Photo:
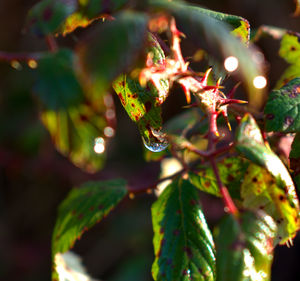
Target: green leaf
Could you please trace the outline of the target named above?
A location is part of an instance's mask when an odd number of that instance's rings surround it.
[[[38,66],[36,70],[37,74],[34,92],[41,100],[46,108],[53,110],[66,109],[72,106],[78,105],[83,99],[83,91],[75,75],[73,68],[74,60],[74,56],[71,50],[66,49],[62,49],[55,53],[49,53],[43,56],[38,62]]]
[[[264,110],[266,123],[266,130],[269,131],[283,132],[285,133],[300,132],[300,78],[296,78],[291,81],[287,84],[278,90],[273,90],[270,94],[266,105]]]
[[[79,9],[80,13],[81,13],[89,18],[92,18],[100,15],[101,14],[111,14],[119,10],[124,7],[124,6],[130,2],[130,0],[113,0],[109,1],[97,0],[79,0]]]
[[[138,81],[125,74],[121,74],[113,83],[113,87],[119,97],[122,104],[131,119],[136,122],[146,147],[151,151],[158,152],[166,148],[168,144],[161,131],[162,127],[161,109],[161,105],[167,97],[169,89],[169,84],[167,80],[160,80],[160,88],[158,89],[149,82],[147,87],[142,87]],[[151,55],[154,64],[162,64],[165,59],[164,53],[154,36],[149,33],[146,52]]]
[[[77,7],[77,0],[43,0],[39,2],[29,11],[27,20],[30,28],[34,33],[40,36],[44,36],[50,33],[54,33],[69,15],[76,11]]]
[[[183,180],[174,180],[164,191],[152,207],[152,216],[154,232],[154,239],[153,239],[155,254],[155,260],[152,267],[152,273],[154,280],[168,281],[191,280],[215,280],[215,258],[213,241],[202,212],[198,200],[198,194],[197,189],[188,182]]]
[[[94,173],[103,166],[105,155],[104,151],[106,147],[105,129],[114,130],[108,123],[108,121],[105,117],[106,109],[114,113],[114,109],[106,107],[104,100],[112,97],[98,95],[100,96],[89,97],[85,96],[85,102],[65,110],[54,111],[52,110],[46,110],[41,113],[41,119],[51,136],[57,150],[64,155],[69,158],[72,163],[88,172]],[[95,148],[99,148],[97,153],[95,152]]]
[[[227,24],[221,21],[216,19],[218,17],[212,11],[206,10],[199,7],[177,2],[169,2],[157,0],[152,0],[151,5],[153,9],[166,11],[170,13],[175,17],[178,28],[183,33],[198,47],[209,51],[210,54],[213,54],[223,62],[224,58],[231,56],[235,56],[239,62],[239,71],[248,89],[249,95],[249,103],[255,107],[259,107],[262,101],[257,98],[257,90],[253,84],[253,80],[256,76],[261,75],[262,70],[261,65],[257,64],[252,58],[256,55],[255,51],[249,49],[231,34]]]
[[[273,256],[273,240],[276,234],[276,225],[272,218],[261,212],[255,214],[250,212],[244,212],[241,216],[238,222],[232,215],[227,215],[221,222],[216,231],[217,266],[217,281],[252,281],[260,280],[265,281],[270,279],[270,273]]]
[[[241,186],[241,191],[242,203],[245,208],[255,210],[260,209],[264,210],[267,214],[271,215],[277,223],[278,227],[278,233],[276,239],[276,244],[278,243],[283,244],[295,236],[300,227],[299,208],[297,198],[292,198],[286,192],[285,185],[270,174],[266,169],[251,163],[247,171]],[[293,185],[293,191],[295,191]]]
[[[127,194],[126,181],[119,179],[114,180],[93,182],[84,183],[80,188],[74,188],[67,197],[61,204],[58,211],[58,216],[52,238],[52,255],[54,260],[55,255],[59,253],[62,254],[72,248],[76,240],[80,239],[80,238],[84,232],[102,220]]]
[[[141,13],[125,11],[115,16],[115,20],[98,25],[91,35],[90,40],[87,40],[81,43],[77,49],[79,56],[79,73],[82,77],[82,79],[88,83],[88,87],[90,87],[101,93],[107,90],[114,79],[121,73],[125,71],[134,64],[145,43],[146,38],[147,16]]]
[[[240,199],[240,186],[243,179],[246,171],[248,167],[249,163],[246,159],[235,157],[233,158],[226,158],[221,161],[217,163],[217,165],[222,183],[227,187],[230,192],[231,196],[236,199]],[[209,166],[210,167],[201,166],[197,166],[196,169],[199,170],[197,173],[191,172],[189,174],[189,179],[191,183],[202,191],[206,192],[219,197],[221,196],[215,175],[213,169]]]

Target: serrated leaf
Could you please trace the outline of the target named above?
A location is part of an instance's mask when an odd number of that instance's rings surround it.
[[[38,62],[38,66],[36,70],[37,77],[34,88],[34,92],[41,100],[46,108],[53,110],[66,109],[72,106],[75,106],[82,102],[84,98],[83,91],[78,81],[73,68],[74,60],[74,56],[71,50],[65,49],[61,49],[55,53],[49,53],[43,56]]]
[[[103,165],[105,158],[106,139],[104,132],[105,128],[109,128],[113,131],[113,128],[109,126],[108,121],[105,117],[106,110],[108,110],[114,114],[114,109],[105,107],[104,100],[107,96],[102,96],[97,96],[91,97],[86,96],[84,102],[76,106],[71,107],[66,110],[52,111],[54,110],[44,110],[41,114],[41,119],[51,136],[57,150],[65,156],[69,158],[71,162],[80,168],[92,173],[100,169]]]
[[[39,2],[29,11],[27,20],[30,28],[34,33],[40,36],[44,36],[50,33],[54,33],[64,21],[67,17],[76,11],[77,7],[77,0],[43,0]]]
[[[76,240],[80,238],[83,233],[94,225],[102,220],[127,194],[126,181],[119,179],[114,180],[93,182],[84,183],[80,188],[76,188],[71,191],[67,197],[61,204],[58,211],[58,216],[52,238],[52,255],[53,259],[57,253],[64,253],[73,247]]]
[[[232,197],[236,199],[240,199],[240,187],[246,171],[248,167],[249,163],[246,159],[236,157],[234,158],[226,158],[221,161],[217,163],[217,165],[222,183],[227,187]],[[203,166],[199,166],[195,169],[200,170],[196,173],[192,172],[189,173],[189,179],[192,184],[202,191],[206,192],[219,197],[221,196],[215,175],[213,170],[210,166],[208,167]]]
[[[154,9],[167,11],[175,17],[178,28],[183,33],[198,47],[207,50],[217,58],[223,61],[225,57],[234,56],[239,60],[239,72],[247,87],[249,94],[249,103],[255,107],[259,107],[263,100],[258,100],[257,91],[253,84],[253,79],[262,73],[262,69],[261,65],[257,64],[252,58],[255,53],[254,49],[249,49],[231,34],[227,24],[217,19],[209,13],[215,13],[208,10],[205,14],[202,8],[182,3],[167,2],[159,0],[152,0],[151,5]]]
[[[300,78],[296,78],[291,81],[287,84],[278,90],[273,90],[270,94],[266,105],[264,110],[266,126],[266,131],[274,131],[278,132],[291,133],[300,131]]]
[[[283,244],[295,236],[300,227],[300,222],[298,202],[289,197],[285,190],[285,186],[270,174],[266,169],[251,163],[247,171],[241,186],[241,191],[242,203],[245,208],[254,210],[261,209],[274,218],[278,226],[278,233],[276,239],[276,244],[278,243]]]
[[[113,87],[119,97],[122,104],[131,119],[136,122],[145,144],[148,149],[159,152],[167,147],[167,142],[161,131],[162,127],[161,109],[161,105],[167,97],[169,89],[169,84],[167,80],[160,80],[160,88],[158,89],[149,82],[147,87],[142,87],[138,81],[125,74],[121,74],[113,83]],[[148,47],[146,51],[148,54],[151,53],[152,60],[154,64],[162,64],[165,58],[164,53],[154,36],[149,34],[147,43]]]
[[[141,13],[125,11],[116,15],[115,20],[103,23],[96,28],[91,35],[90,39],[85,41],[78,46],[77,51],[79,55],[79,73],[82,77],[83,80],[87,81],[88,86],[96,90],[101,93],[109,88],[112,81],[121,73],[132,67],[143,47],[145,43],[147,23],[147,16]]]
[[[188,182],[183,180],[174,180],[164,191],[152,207],[152,217],[154,232],[154,239],[153,239],[155,255],[155,260],[152,267],[152,273],[154,280],[166,281],[193,280],[215,280],[215,261],[214,246],[211,235],[205,220],[198,201],[198,194],[197,189]]]
[[[270,279],[270,273],[273,256],[273,240],[276,234],[276,225],[272,218],[262,212],[256,213],[244,212],[239,220],[239,221],[232,217],[232,215],[227,215],[221,222],[216,232],[217,264],[217,281],[256,281],[258,280],[265,281]]]
[[[237,129],[236,142],[236,149],[247,158],[256,164],[266,168],[267,171],[272,179],[267,181],[268,185],[268,188],[276,183],[277,189],[274,188],[274,195],[277,201],[274,201],[273,208],[276,203],[278,208],[288,209],[287,211],[281,212],[281,216],[289,216],[289,212],[293,214],[294,223],[297,225],[292,231],[288,229],[283,230],[286,232],[285,238],[294,236],[295,232],[299,227],[299,202],[296,193],[294,184],[287,169],[278,156],[269,148],[265,146],[260,130],[252,116],[248,114],[246,114],[241,121],[239,128]],[[244,186],[247,182],[248,186],[253,187],[253,182],[250,181],[250,177],[253,181],[254,178],[247,176],[243,183]],[[284,195],[284,204],[277,200],[282,195]],[[247,190],[250,192],[256,192],[249,187]],[[251,203],[246,205],[250,207]],[[252,166],[248,168],[251,169]]]

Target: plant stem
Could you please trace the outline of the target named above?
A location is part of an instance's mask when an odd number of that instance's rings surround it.
[[[58,46],[56,41],[53,35],[47,35],[45,39],[46,39],[46,42],[50,51],[52,52],[56,52],[58,50]]]
[[[42,53],[12,53],[1,51],[0,52],[0,61],[10,62],[14,60],[21,61],[37,60],[41,58],[42,57]]]
[[[213,156],[210,160],[211,165],[215,174],[218,186],[220,191],[222,195],[222,198],[227,209],[229,213],[234,214],[232,215],[237,216],[238,212],[238,211],[228,191],[228,190],[222,183],[219,173],[214,157]]]

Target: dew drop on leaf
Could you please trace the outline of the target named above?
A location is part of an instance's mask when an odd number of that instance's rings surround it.
[[[143,140],[144,146],[149,150],[153,152],[160,152],[164,150],[168,147],[168,143],[166,141],[158,142],[152,142],[148,141],[144,138],[142,138]]]

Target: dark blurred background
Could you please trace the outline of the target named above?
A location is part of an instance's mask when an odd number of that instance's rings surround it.
[[[145,163],[143,159],[143,148],[136,126],[129,119],[117,99],[116,103],[118,124],[116,136],[108,148],[107,164],[102,171],[94,175],[87,174],[79,170],[55,150],[48,134],[39,121],[36,103],[29,90],[32,83],[31,70],[24,63],[19,71],[11,67],[8,63],[0,62],[0,280],[27,281],[50,280],[51,262],[51,235],[55,221],[57,207],[72,187],[88,180],[122,177],[137,185],[151,183],[159,174],[159,163]],[[94,278],[112,281],[151,280],[150,270],[153,259],[152,234],[150,207],[155,198],[153,195],[141,195],[132,200],[126,200],[104,221],[86,233],[76,245],[74,251],[83,257],[84,263]],[[300,18],[291,17],[295,7],[292,0],[209,0],[205,1],[190,1],[218,11],[239,15],[248,19],[253,29],[266,24],[300,31]],[[0,50],[15,52],[47,50],[45,42],[28,33],[24,33],[25,16],[31,6],[38,1],[28,0],[0,0]],[[298,264],[300,259],[300,243],[299,236],[295,239],[295,246],[289,249],[285,246],[277,247],[273,267],[272,281],[300,280],[300,272]],[[277,55],[279,43],[269,38],[261,39],[259,45],[269,63],[269,88],[273,86],[287,65]],[[219,201],[203,194],[202,199],[209,225],[213,226],[222,214],[222,206]],[[164,120],[168,119],[181,110],[184,100],[183,95],[171,95],[164,106]],[[62,44],[68,44],[68,39],[63,39]]]

